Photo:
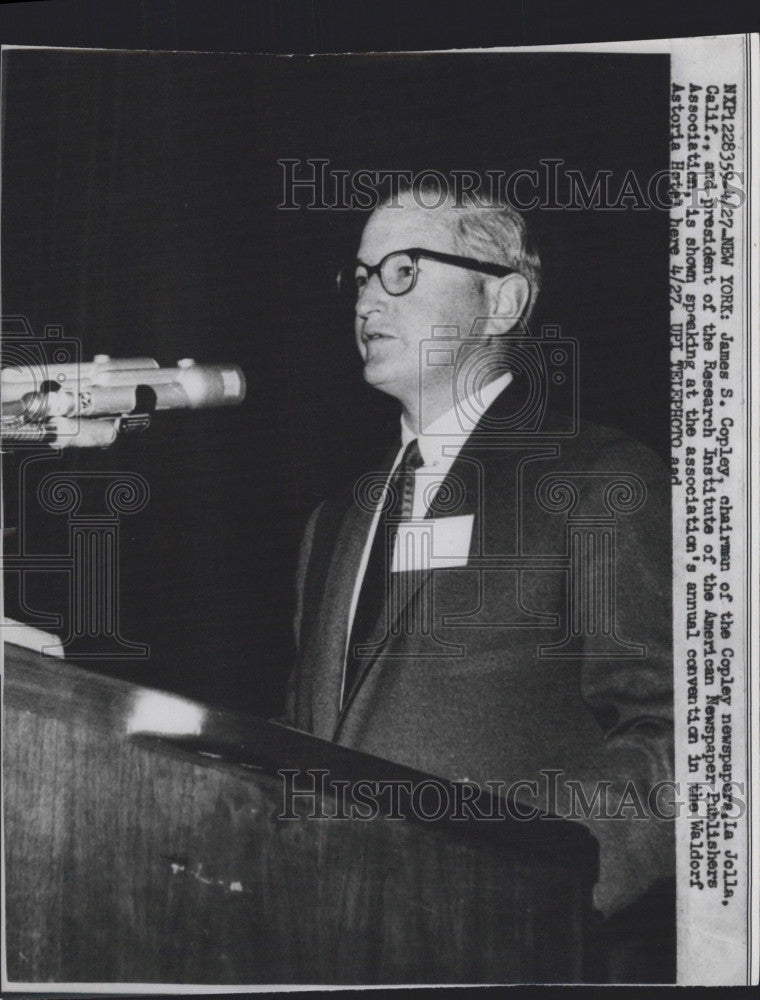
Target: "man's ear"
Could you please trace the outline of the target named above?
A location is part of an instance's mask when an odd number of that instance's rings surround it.
[[[508,332],[524,313],[530,298],[530,284],[524,276],[516,272],[503,278],[495,279],[488,283],[487,295],[490,316],[496,320],[500,319],[513,321],[501,332]]]

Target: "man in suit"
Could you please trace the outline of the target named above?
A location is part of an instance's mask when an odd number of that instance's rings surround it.
[[[292,725],[327,739],[456,781],[552,784],[550,808],[587,823],[600,842],[600,875],[594,902],[605,918],[632,912],[673,876],[673,832],[660,786],[672,778],[672,693],[669,481],[665,467],[650,451],[618,432],[576,421],[572,403],[556,412],[550,407],[557,385],[572,378],[572,343],[531,334],[527,326],[540,284],[540,265],[521,216],[508,207],[457,206],[443,194],[411,187],[376,210],[365,227],[355,264],[341,279],[354,299],[356,340],[367,383],[399,399],[402,435],[383,467],[316,510],[307,527],[299,560],[296,620],[298,659],[289,690],[288,715]],[[578,802],[592,803],[596,793],[604,802],[578,816]]]

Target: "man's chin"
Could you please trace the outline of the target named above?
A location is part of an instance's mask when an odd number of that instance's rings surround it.
[[[382,364],[375,361],[370,360],[364,362],[363,375],[364,379],[368,384],[378,387],[390,377],[387,367]]]
[[[397,383],[389,369],[381,364],[377,364],[372,362],[369,362],[364,365],[363,375],[365,382],[372,387],[378,390],[393,395],[397,395],[393,388]]]

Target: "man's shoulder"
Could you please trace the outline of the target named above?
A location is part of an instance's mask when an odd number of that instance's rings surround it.
[[[468,448],[482,461],[492,464],[504,460],[511,469],[519,452],[529,455],[533,449],[541,464],[576,473],[614,471],[635,473],[637,469],[654,478],[669,478],[669,472],[665,461],[648,446],[620,429],[585,420],[578,420],[572,433],[554,433],[539,429],[535,432],[486,432],[473,436]],[[566,421],[552,420],[550,414],[547,426],[562,426]]]
[[[321,503],[318,509],[323,511],[324,516],[331,512],[345,512],[350,508],[356,506],[360,510],[374,511],[379,501],[399,451],[398,441],[392,447],[379,450],[370,458],[352,471],[345,471],[330,493]]]
[[[379,459],[372,462],[356,474],[345,476],[341,482],[337,483],[331,493],[322,499],[313,510],[309,522],[311,534],[335,536],[349,512],[360,515],[363,513],[371,515],[379,502],[399,448],[394,447]]]
[[[645,519],[650,532],[658,526],[664,531],[663,546],[670,524],[670,470],[662,457],[645,444],[621,430],[587,421],[579,421],[576,434],[559,444],[556,456],[550,460],[550,478],[560,485],[563,481],[577,497],[574,513],[578,515],[605,512],[609,515],[616,513],[629,515],[636,512]],[[535,475],[540,479],[542,474],[537,468]]]
[[[620,471],[626,471],[626,466],[632,466],[628,471],[634,471],[633,466],[647,470],[656,475],[667,475],[667,466],[661,457],[648,446],[620,429],[606,426],[589,421],[581,420],[577,426],[576,433],[558,442],[560,459],[577,465],[582,468],[616,471],[618,466],[622,464]]]
[[[664,460],[649,447],[621,430],[588,421],[579,421],[573,435],[538,435],[504,440],[503,448],[496,439],[471,454],[486,470],[483,481],[486,494],[492,497],[511,496],[517,487],[523,497],[537,499],[548,490],[567,490],[576,498],[576,511],[596,509],[608,503],[625,510],[646,509],[648,515],[669,519],[670,499],[670,471]],[[549,495],[545,500],[551,507],[552,499]],[[519,476],[519,487],[515,483],[515,476]]]
[[[497,397],[475,430],[469,444],[470,448],[479,452],[483,448],[482,460],[487,460],[488,455],[497,462],[500,452],[508,463],[512,462],[516,445],[529,449],[534,441],[537,450],[553,449],[557,468],[561,466],[574,471],[616,469],[627,466],[644,469],[650,476],[670,478],[666,462],[649,447],[621,429],[588,420],[575,419],[568,414],[549,408],[539,415],[528,397],[517,395],[513,400],[510,388]],[[522,413],[538,421],[538,426],[530,431],[518,417]],[[524,380],[517,382],[518,389]]]

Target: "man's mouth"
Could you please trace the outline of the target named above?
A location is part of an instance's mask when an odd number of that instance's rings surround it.
[[[369,343],[375,341],[385,339],[394,339],[392,335],[381,331],[375,331],[369,332],[365,331],[362,335],[362,338],[365,343]]]

